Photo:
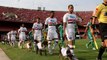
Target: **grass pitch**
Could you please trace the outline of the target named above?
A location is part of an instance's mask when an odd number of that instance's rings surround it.
[[[13,48],[13,47],[10,46],[5,44],[6,45],[4,45],[0,43],[0,48],[2,48],[7,55],[8,55],[11,60],[61,60],[59,59],[59,55],[58,52],[59,54],[58,48],[55,50],[53,55],[49,55],[49,53],[46,57],[45,55],[41,56],[40,55],[35,53],[36,52],[30,51],[29,51],[26,49],[19,49],[17,46]],[[96,51],[92,50],[91,45],[90,46],[88,49],[85,47],[87,46],[85,46],[88,41],[89,40],[83,39],[78,39],[80,40],[76,40],[76,47],[74,51],[75,51],[75,53],[79,60],[96,60],[97,54],[98,56],[98,50],[94,50]],[[103,60],[107,60],[107,53],[106,51],[103,55]],[[100,47],[100,43],[101,43],[100,39],[97,39],[98,46]]]

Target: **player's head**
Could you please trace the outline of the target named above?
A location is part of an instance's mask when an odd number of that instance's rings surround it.
[[[107,0],[103,0],[104,4],[107,4]]]
[[[55,13],[54,11],[50,11],[50,17],[53,18]]]
[[[68,4],[68,9],[69,13],[72,13],[74,11],[74,7],[71,3],[69,6]]]
[[[92,16],[90,19],[90,22],[92,22],[93,18]]]
[[[37,17],[36,22],[39,23],[40,23],[40,19],[41,18]]]
[[[24,27],[24,24],[20,25],[23,27]]]

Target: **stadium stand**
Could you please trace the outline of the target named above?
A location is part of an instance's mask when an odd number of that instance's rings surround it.
[[[0,32],[7,32],[11,30],[11,29],[16,27],[17,30],[23,22],[24,23],[26,27],[30,30],[32,26],[33,22],[35,22],[35,18],[38,17],[40,17],[42,21],[43,24],[46,18],[47,16],[48,18],[49,12],[50,11],[41,11],[43,10],[40,11],[36,10],[32,10],[28,9],[18,8],[6,7],[0,6]],[[77,13],[80,17],[81,15],[82,20],[83,18],[83,23],[82,24],[86,25],[92,15],[92,11],[77,11],[74,13]],[[55,16],[58,20],[58,24],[60,24],[62,22],[63,16],[66,12],[64,11],[55,11]],[[86,28],[82,27],[79,27],[80,32],[84,33],[82,32],[85,32],[82,30]]]

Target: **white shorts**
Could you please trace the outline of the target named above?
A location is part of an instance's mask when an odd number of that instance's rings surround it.
[[[66,30],[66,36],[68,41],[75,40],[75,32],[71,30]]]
[[[47,39],[47,40],[51,40],[59,38],[58,37],[58,35],[56,31],[48,30]]]
[[[41,31],[37,31],[39,32],[35,32],[34,35],[34,40],[40,40],[38,41],[42,40],[42,36]]]
[[[26,35],[24,34],[20,34],[19,36],[19,40],[23,40],[22,41],[26,40]]]
[[[11,40],[16,40],[16,37],[15,36],[11,36]]]

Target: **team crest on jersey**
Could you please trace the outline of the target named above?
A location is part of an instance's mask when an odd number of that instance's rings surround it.
[[[51,20],[51,22],[54,22],[54,20]]]
[[[39,26],[38,24],[37,27]]]
[[[70,16],[70,18],[76,18],[74,16]]]
[[[69,37],[69,39],[72,39],[72,37]]]

